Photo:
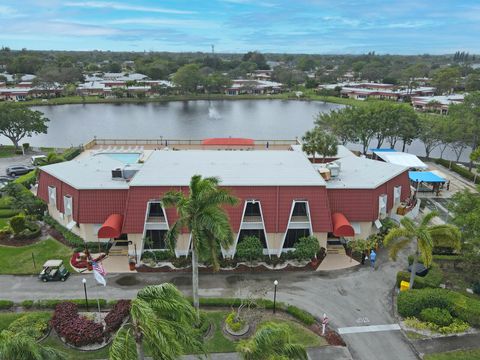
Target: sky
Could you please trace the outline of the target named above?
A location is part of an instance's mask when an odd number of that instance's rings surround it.
[[[84,1],[77,0],[0,0],[0,46],[7,46],[13,49],[58,50],[164,51],[196,51],[209,52],[213,44],[217,53],[241,53],[252,50],[279,53],[341,54],[359,54],[371,51],[381,54],[439,54],[452,53],[458,50],[480,54],[480,0],[201,0],[139,0]]]

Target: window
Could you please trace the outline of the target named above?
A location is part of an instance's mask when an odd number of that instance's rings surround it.
[[[388,198],[386,194],[383,194],[379,196],[379,218],[382,219],[386,217],[387,213],[387,204]]]
[[[260,206],[259,202],[254,202],[256,203],[251,202],[247,202],[244,216],[261,216],[260,207]]]
[[[149,217],[164,217],[163,209],[162,208],[161,203],[157,202],[152,202],[150,203],[149,212]]]
[[[310,230],[308,229],[288,229],[287,233],[285,237],[285,241],[283,247],[284,248],[293,248],[295,247],[295,243],[301,238],[310,236]]]
[[[250,236],[254,236],[258,238],[262,244],[263,248],[267,249],[267,246],[265,234],[263,229],[257,229],[259,230],[254,229],[256,230],[241,230],[239,235],[238,242],[239,243],[246,237]]]
[[[395,186],[394,189],[393,193],[394,195],[394,204],[399,204],[401,202],[401,198],[402,186]]]
[[[49,186],[48,189],[49,204],[57,208],[56,197],[56,188],[52,186]]]
[[[147,238],[151,241],[150,245],[146,244],[145,245],[145,249],[167,249],[167,245],[165,240],[165,236],[167,232],[166,230],[147,230],[145,236],[145,238]]]
[[[302,217],[306,217],[307,215],[307,213],[306,202],[296,202],[293,209],[292,216]]]
[[[67,216],[72,216],[72,197],[68,195],[66,196],[64,196],[64,215]]]

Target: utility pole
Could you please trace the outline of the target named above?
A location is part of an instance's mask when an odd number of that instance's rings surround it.
[[[212,43],[211,47],[212,55],[214,55],[214,46]]]

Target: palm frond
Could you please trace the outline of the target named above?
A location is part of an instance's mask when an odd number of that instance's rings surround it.
[[[411,241],[412,240],[408,238],[404,238],[402,239],[397,241],[393,243],[389,246],[389,255],[392,260],[396,261],[399,250],[400,251],[406,247]]]
[[[399,228],[394,228],[390,230],[386,236],[385,236],[383,241],[384,245],[388,247],[392,243],[404,238],[408,238],[408,239],[412,240],[412,234],[410,231],[403,227],[397,227]]]
[[[460,230],[455,226],[448,224],[438,225],[430,227],[429,231],[435,246],[442,247],[453,247],[456,251],[460,251],[461,247],[461,239],[462,235]]]
[[[135,340],[130,326],[123,325],[116,334],[114,339],[110,347],[109,354],[109,360],[136,360],[137,356]]]
[[[424,215],[421,221],[420,226],[425,227],[426,227],[429,225],[433,218],[437,217],[439,215],[438,211],[433,211],[429,213],[425,215]]]

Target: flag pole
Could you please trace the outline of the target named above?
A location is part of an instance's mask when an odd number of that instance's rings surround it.
[[[97,302],[99,317],[100,315],[100,321],[101,319],[101,312],[99,299],[98,288],[99,284],[97,282],[96,287]]]

